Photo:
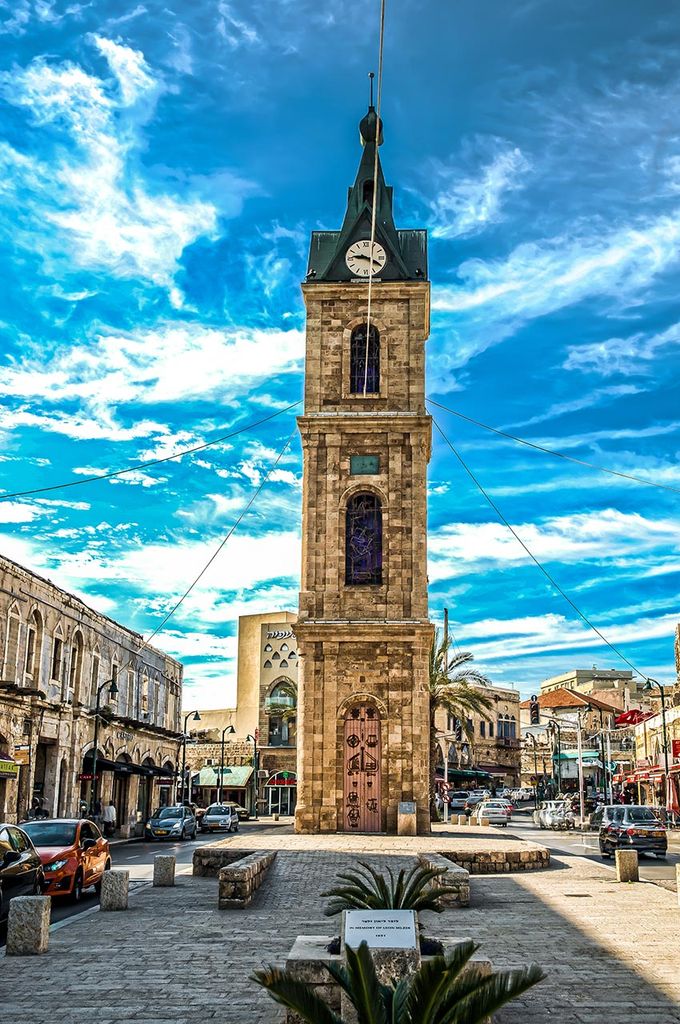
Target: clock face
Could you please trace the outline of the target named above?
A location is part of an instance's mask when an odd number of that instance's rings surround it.
[[[383,247],[375,241],[371,251],[371,244],[369,239],[354,242],[346,252],[346,263],[351,273],[358,277],[369,277],[381,272],[387,261],[387,256]]]

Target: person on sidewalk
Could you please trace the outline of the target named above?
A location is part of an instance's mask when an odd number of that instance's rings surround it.
[[[115,831],[117,821],[116,808],[112,799],[104,809],[102,815],[103,830],[106,837],[112,836]]]

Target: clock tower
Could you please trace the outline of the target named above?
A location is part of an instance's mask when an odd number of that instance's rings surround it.
[[[376,148],[382,144],[382,127],[372,106],[359,125],[363,151],[341,230],[312,233],[307,277],[302,286],[307,315],[304,414],[298,419],[303,449],[302,571],[299,615],[295,630],[300,658],[300,686],[298,704],[298,799],[295,828],[300,832],[396,832],[399,803],[415,802],[419,832],[429,831],[429,730],[428,661],[433,629],[427,614],[426,477],[431,445],[431,421],[425,410],[425,344],[429,331],[429,292],[426,231],[396,229],[392,208],[392,188],[386,185]],[[370,240],[375,203],[374,245]]]

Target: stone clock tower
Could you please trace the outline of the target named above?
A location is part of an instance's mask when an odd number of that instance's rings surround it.
[[[429,831],[429,745],[428,658],[434,628],[428,620],[426,549],[426,474],[431,444],[431,422],[424,405],[425,369],[424,345],[429,332],[429,293],[426,231],[396,229],[392,209],[392,188],[386,185],[379,162],[374,196],[375,147],[382,143],[382,130],[372,106],[359,125],[363,152],[340,232],[313,232],[306,280],[302,287],[307,311],[306,362],[304,414],[298,419],[304,455],[301,594],[296,634],[300,659],[297,832],[396,832],[399,802],[416,802],[418,832]],[[370,244],[373,201],[376,205],[375,245]],[[372,274],[370,324],[368,329],[368,278]]]

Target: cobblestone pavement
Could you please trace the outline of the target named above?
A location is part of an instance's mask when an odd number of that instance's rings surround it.
[[[310,849],[282,850],[251,906],[241,911],[217,911],[217,880],[180,875],[175,889],[137,888],[127,913],[86,915],[51,935],[49,953],[39,958],[0,958],[0,988],[4,1018],[28,1024],[143,1021],[147,1024],[191,1024],[210,1019],[230,1024],[279,1024],[281,1011],[247,979],[255,967],[284,957],[297,934],[333,934],[338,920],[323,918],[320,892],[329,886],[336,871],[356,861],[352,854],[314,849],[309,836]],[[546,981],[498,1016],[502,1024],[533,1024],[538,1021],[565,1024],[595,1024],[603,1019],[632,1024],[680,1024],[679,913],[675,895],[652,884],[617,885],[607,870],[578,858],[558,857],[549,871],[472,878],[473,905],[468,909],[454,908],[440,915],[426,914],[425,932],[474,937],[498,967],[537,960],[548,973]],[[403,852],[389,857],[387,850],[365,856],[373,865],[413,863]]]

